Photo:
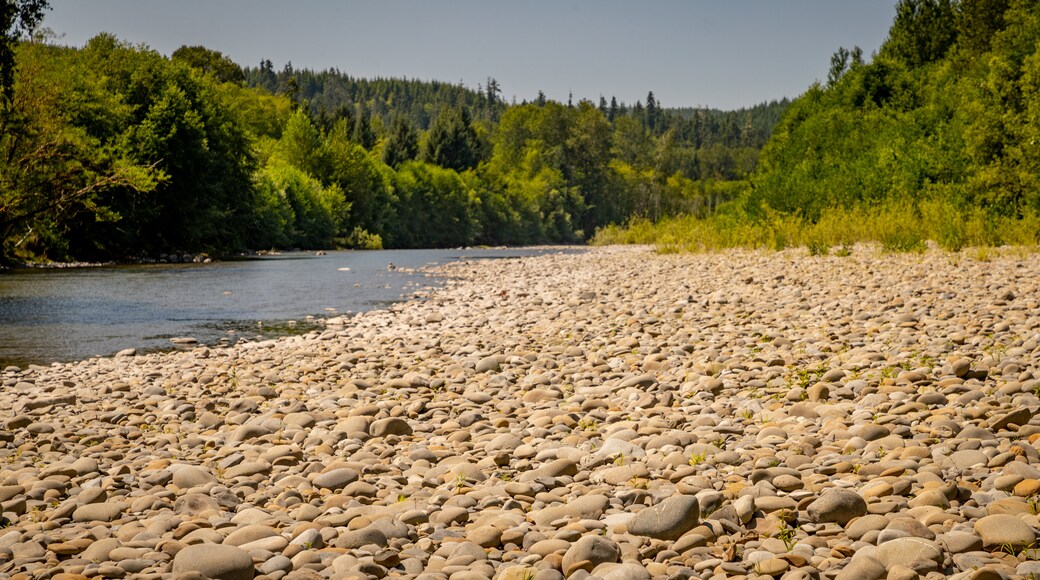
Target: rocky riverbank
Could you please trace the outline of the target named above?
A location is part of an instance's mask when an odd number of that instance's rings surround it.
[[[349,318],[320,332],[273,341],[3,371],[0,398],[0,578],[376,578],[380,577],[549,579],[725,578],[1003,578],[1039,576],[1040,440],[1040,260],[1008,254],[983,262],[941,253],[890,256],[859,247],[848,257],[806,257],[804,251],[664,256],[633,248],[606,248],[583,254],[449,264],[441,270],[454,278],[429,298]]]

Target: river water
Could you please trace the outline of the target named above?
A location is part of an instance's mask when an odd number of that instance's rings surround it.
[[[173,348],[170,338],[191,337],[206,344],[263,338],[311,330],[316,327],[307,317],[325,317],[380,308],[439,282],[437,278],[412,270],[462,259],[496,259],[561,251],[557,249],[457,250],[330,251],[327,255],[297,254],[204,264],[170,264],[66,269],[20,270],[0,274],[0,368],[107,356],[128,347],[143,351]]]

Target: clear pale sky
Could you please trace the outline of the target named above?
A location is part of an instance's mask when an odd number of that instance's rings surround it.
[[[401,77],[458,82],[474,88],[490,76],[497,78],[506,99],[532,100],[540,89],[551,99],[614,97],[632,104],[652,90],[663,107],[700,106],[731,109],[802,93],[813,81],[826,79],[830,55],[840,47],[859,45],[868,56],[882,43],[893,18],[895,0],[392,0],[53,0],[44,25],[58,34],[58,43],[79,46],[101,31],[136,44],[144,44],[167,55],[180,46],[199,44],[223,52],[241,65],[255,66],[263,59],[270,59],[278,70],[289,60],[297,68],[336,69],[356,77]]]

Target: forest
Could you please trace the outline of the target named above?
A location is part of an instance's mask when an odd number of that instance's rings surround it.
[[[790,105],[764,149],[744,191],[710,218],[675,217],[658,221],[636,220],[627,228],[608,227],[597,238],[599,242],[655,242],[678,251],[730,246],[777,247],[804,245],[817,254],[839,246],[845,253],[857,241],[879,242],[886,250],[923,250],[929,240],[952,251],[968,246],[1038,245],[1040,230],[1040,3],[1030,0],[900,0],[886,41],[867,62],[861,50],[841,48],[832,57],[826,82],[815,84]]]
[[[919,250],[930,240],[946,248],[1038,243],[1040,216],[1040,3],[1029,0],[899,0],[887,39],[875,54],[840,47],[831,57],[828,75],[792,102],[781,100],[735,111],[665,106],[652,93],[631,105],[607,96],[558,102],[539,94],[530,101],[505,101],[499,80],[490,78],[476,87],[434,81],[390,78],[360,79],[335,69],[317,71],[264,61],[244,68],[216,50],[185,45],[168,57],[102,32],[81,47],[59,46],[37,31],[48,6],[46,0],[6,0],[0,26],[0,264],[79,260],[134,261],[169,254],[229,255],[260,250],[641,242],[683,251],[729,246],[774,247],[805,245],[815,254],[869,240],[892,250]]]
[[[497,79],[473,88],[432,81],[354,78],[337,70],[313,71],[286,64],[277,71],[269,60],[244,68],[219,52],[200,46],[183,46],[168,57],[102,32],[81,47],[59,46],[37,32],[48,4],[43,0],[12,0],[0,23],[7,60],[0,59],[4,79],[0,131],[0,265],[54,261],[133,261],[173,254],[225,255],[268,249],[385,248],[584,242],[604,225],[682,214],[705,216],[737,196],[788,103],[784,100],[736,111],[665,108],[652,94],[630,106],[614,98],[561,103],[539,96],[530,102],[505,102]]]

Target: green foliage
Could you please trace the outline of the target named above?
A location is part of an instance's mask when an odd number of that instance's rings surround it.
[[[377,118],[406,117],[413,126],[421,130],[427,130],[441,109],[460,105],[468,109],[471,118],[496,120],[505,106],[497,94],[502,91],[494,79],[489,79],[487,91],[476,91],[451,83],[387,78],[359,79],[333,69],[323,71],[297,70],[290,63],[278,72],[270,61],[263,61],[258,68],[244,68],[247,84],[273,93],[286,92],[292,78],[297,88],[294,100],[300,103],[306,102],[311,112],[317,117],[332,116],[334,121],[346,111],[357,117],[363,108],[365,115]]]
[[[1040,61],[1040,17],[1035,3],[986,1],[952,3],[947,0],[903,0],[898,6],[895,22],[879,57],[873,63],[853,68],[830,88],[814,87],[794,103],[765,150],[755,179],[753,202],[787,213],[798,213],[815,222],[823,208],[900,198],[910,208],[927,199],[947,200],[956,205],[979,207],[1004,216],[1021,216],[1026,209],[1040,207],[1036,146]],[[993,48],[983,55],[976,54],[991,44]]]
[[[245,77],[241,67],[235,63],[228,57],[217,51],[201,46],[189,46],[183,45],[171,54],[171,61],[182,61],[189,66],[199,70],[205,74],[212,74],[218,82],[228,82],[236,84],[244,83]]]
[[[124,251],[141,250],[151,254],[171,249],[183,251],[225,251],[239,247],[247,211],[238,201],[250,195],[255,161],[248,137],[215,92],[212,81],[185,65],[171,62],[152,52],[131,48],[102,39],[89,45],[85,52],[94,62],[95,71],[109,76],[116,94],[125,94],[135,107],[136,117],[119,138],[140,163],[156,166],[168,177],[143,204],[133,200],[115,200],[114,207],[122,217],[120,229],[130,234],[120,241]]]
[[[282,248],[295,246],[292,234],[295,224],[295,215],[287,197],[267,171],[259,171],[254,176],[253,222],[252,235],[247,241],[250,248]]]
[[[891,252],[919,252],[925,250],[925,234],[912,206],[905,203],[887,204],[876,221],[877,227],[877,234],[883,250]]]
[[[278,73],[268,60],[255,69],[242,69],[219,52],[200,46],[182,46],[169,58],[103,33],[78,49],[23,42],[13,54],[18,66],[1,66],[16,81],[0,116],[0,261],[128,259],[172,252],[230,253],[250,249],[285,248],[450,246],[582,242],[598,228],[643,216],[653,219],[684,212],[707,217],[743,191],[765,140],[787,101],[729,113],[702,109],[665,109],[650,92],[645,105],[581,101],[565,105],[542,98],[537,104],[506,105],[495,78],[476,91],[454,85],[390,79],[360,80],[332,70],[319,73],[286,66]],[[31,32],[46,1],[3,2],[8,48]]]
[[[391,167],[396,167],[405,162],[415,159],[418,154],[418,148],[419,138],[418,134],[409,122],[402,116],[397,116],[391,124],[390,133],[383,148],[382,159],[385,164]]]
[[[960,0],[957,13],[957,42],[965,52],[979,54],[990,50],[992,38],[1006,26],[1005,14],[1012,3],[1011,0]]]
[[[421,158],[424,162],[459,171],[476,168],[481,160],[481,147],[467,110],[460,107],[453,107],[442,110],[433,123],[423,145]]]
[[[43,18],[43,14],[49,7],[49,0],[0,0],[0,104],[5,105],[11,103],[15,80],[15,72],[17,65],[15,58],[15,45],[24,37],[30,37]]]
[[[371,233],[359,227],[355,227],[355,229],[347,236],[342,245],[349,248],[368,250],[378,250],[383,249],[383,243],[381,237],[377,234]]]
[[[399,202],[399,218],[396,229],[392,231],[395,243],[408,247],[446,247],[466,245],[472,238],[476,224],[472,215],[468,189],[463,179],[453,170],[419,162],[407,162],[399,168],[395,176],[394,186]]]
[[[281,137],[276,148],[275,156],[285,162],[314,175],[318,174],[324,170],[324,151],[322,151],[322,136],[312,122],[308,113],[302,109],[297,109],[289,119],[282,132]]]
[[[643,219],[634,220],[625,227],[609,227],[598,230],[591,243],[602,245],[613,244],[655,244],[664,252],[703,252],[729,248],[776,249],[805,246],[812,255],[848,255],[855,243],[877,243],[883,250],[895,252],[916,252],[924,250],[929,239],[947,251],[958,251],[964,247],[1012,245],[1036,248],[1040,243],[1040,215],[1029,211],[1019,218],[999,216],[979,208],[955,206],[947,201],[930,199],[915,207],[897,199],[877,205],[839,206],[823,209],[816,223],[809,223],[794,215],[771,212],[764,217],[754,218],[736,202],[709,218],[685,216],[664,219],[656,223]]]
[[[19,47],[19,65],[16,90],[0,116],[0,240],[3,244],[0,262],[18,259],[67,259],[71,254],[86,255],[94,250],[93,244],[79,249],[75,236],[94,228],[103,228],[120,217],[112,199],[134,199],[155,189],[166,177],[153,167],[140,163],[121,139],[119,128],[133,119],[133,109],[105,90],[98,76],[79,64],[79,55],[70,51],[29,43]]]
[[[881,55],[901,61],[912,67],[916,67],[941,59],[956,41],[957,37],[956,4],[953,0],[899,0],[896,9],[896,16],[888,37],[880,51]]]
[[[285,222],[278,240],[283,244],[303,248],[326,248],[332,246],[332,241],[338,230],[338,221],[348,208],[342,192],[336,185],[325,187],[318,181],[293,165],[279,163],[265,168],[259,175],[260,188],[281,198],[276,204],[280,210],[279,217]]]
[[[326,134],[319,149],[321,162],[316,175],[326,185],[336,184],[343,192],[346,200],[350,205],[350,210],[343,220],[343,232],[352,231],[359,227],[382,236],[383,240],[391,243],[389,232],[397,218],[396,208],[398,200],[393,194],[393,171],[371,155],[362,147],[347,137],[347,123],[342,119]]]
[[[797,528],[791,526],[786,522],[782,521],[780,529],[774,536],[782,541],[788,551],[792,550],[796,542],[797,532]]]
[[[374,145],[376,141],[376,135],[373,130],[370,117],[362,111],[355,119],[353,125],[351,138],[353,142],[366,149],[371,149]]]
[[[1040,5],[1026,0],[900,0],[888,39],[872,63],[862,63],[842,48],[834,56],[827,86],[815,85],[791,105],[762,153],[746,196],[728,210],[705,220],[666,220],[654,227],[638,222],[629,234],[613,229],[603,231],[596,241],[604,242],[635,238],[655,241],[667,249],[701,249],[732,246],[763,247],[806,246],[811,254],[824,255],[835,245],[847,250],[854,242],[876,242],[887,251],[914,252],[923,250],[928,240],[955,252],[967,246],[1036,245],[1040,192]]]

